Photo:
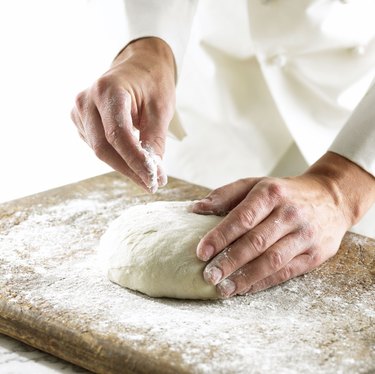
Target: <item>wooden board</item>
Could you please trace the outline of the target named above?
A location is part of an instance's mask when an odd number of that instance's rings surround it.
[[[157,200],[177,200],[196,199],[206,195],[206,189],[173,179],[167,187],[154,196],[148,195],[115,172],[1,205],[0,210],[0,332],[95,372],[102,373],[249,373],[278,372],[331,373],[373,372],[375,368],[374,358],[375,240],[347,233],[337,256],[316,271],[254,296],[238,297],[229,300],[212,302],[154,299],[124,289],[107,281],[95,256],[98,240],[109,222],[131,205]]]

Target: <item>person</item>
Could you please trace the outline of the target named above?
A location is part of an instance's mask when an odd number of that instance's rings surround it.
[[[165,155],[166,167],[172,175],[197,183],[216,188],[205,198],[195,203],[193,209],[195,213],[226,215],[221,223],[200,240],[197,250],[197,258],[208,262],[204,271],[204,279],[215,286],[222,297],[252,293],[271,287],[316,268],[335,254],[346,231],[359,222],[369,210],[367,232],[374,233],[371,209],[375,201],[375,87],[373,81],[375,67],[375,27],[371,15],[375,13],[375,2],[303,0],[286,3],[279,0],[205,0],[124,0],[130,38],[114,60],[110,69],[89,88],[78,94],[71,116],[81,136],[90,145],[99,158],[147,190],[154,192],[167,182],[161,161]],[[168,130],[175,138],[165,146]],[[175,107],[177,78],[177,112]]]

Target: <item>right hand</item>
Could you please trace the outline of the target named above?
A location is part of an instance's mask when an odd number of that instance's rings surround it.
[[[169,46],[160,39],[151,37],[137,40],[128,45],[116,58],[112,65],[111,69],[96,81],[93,86],[78,94],[71,115],[81,137],[94,151],[98,157],[116,170],[129,177],[135,182],[150,192],[155,192],[157,188],[166,184],[167,180],[161,164],[161,160],[163,156],[168,126],[173,116],[175,105],[175,68],[173,54]],[[139,137],[135,134],[135,130],[139,130]]]

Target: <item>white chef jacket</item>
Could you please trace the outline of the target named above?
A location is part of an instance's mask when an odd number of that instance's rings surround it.
[[[169,128],[179,141],[169,140],[166,153],[167,169],[170,175],[211,187],[216,187],[242,177],[269,175],[291,175],[300,173],[330,149],[348,158],[375,176],[375,110],[370,105],[375,102],[375,84],[370,87],[375,74],[375,0],[136,0],[124,0],[130,41],[141,37],[156,36],[166,41],[173,51],[178,71],[177,102],[176,115]],[[361,226],[357,231],[375,237],[375,207]]]

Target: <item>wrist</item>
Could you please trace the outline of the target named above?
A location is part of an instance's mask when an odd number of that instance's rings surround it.
[[[342,210],[348,224],[348,228],[352,226],[358,222],[372,205],[375,201],[375,178],[353,162],[344,157],[332,152],[328,152],[308,169],[304,175],[311,176],[318,180],[321,185],[328,191],[337,207]]]
[[[145,37],[132,41],[123,48],[117,55],[113,61],[112,66],[113,67],[135,57],[137,58],[156,59],[160,62],[165,64],[172,70],[175,77],[176,77],[176,68],[174,56],[172,50],[168,44],[163,40],[157,37]]]

